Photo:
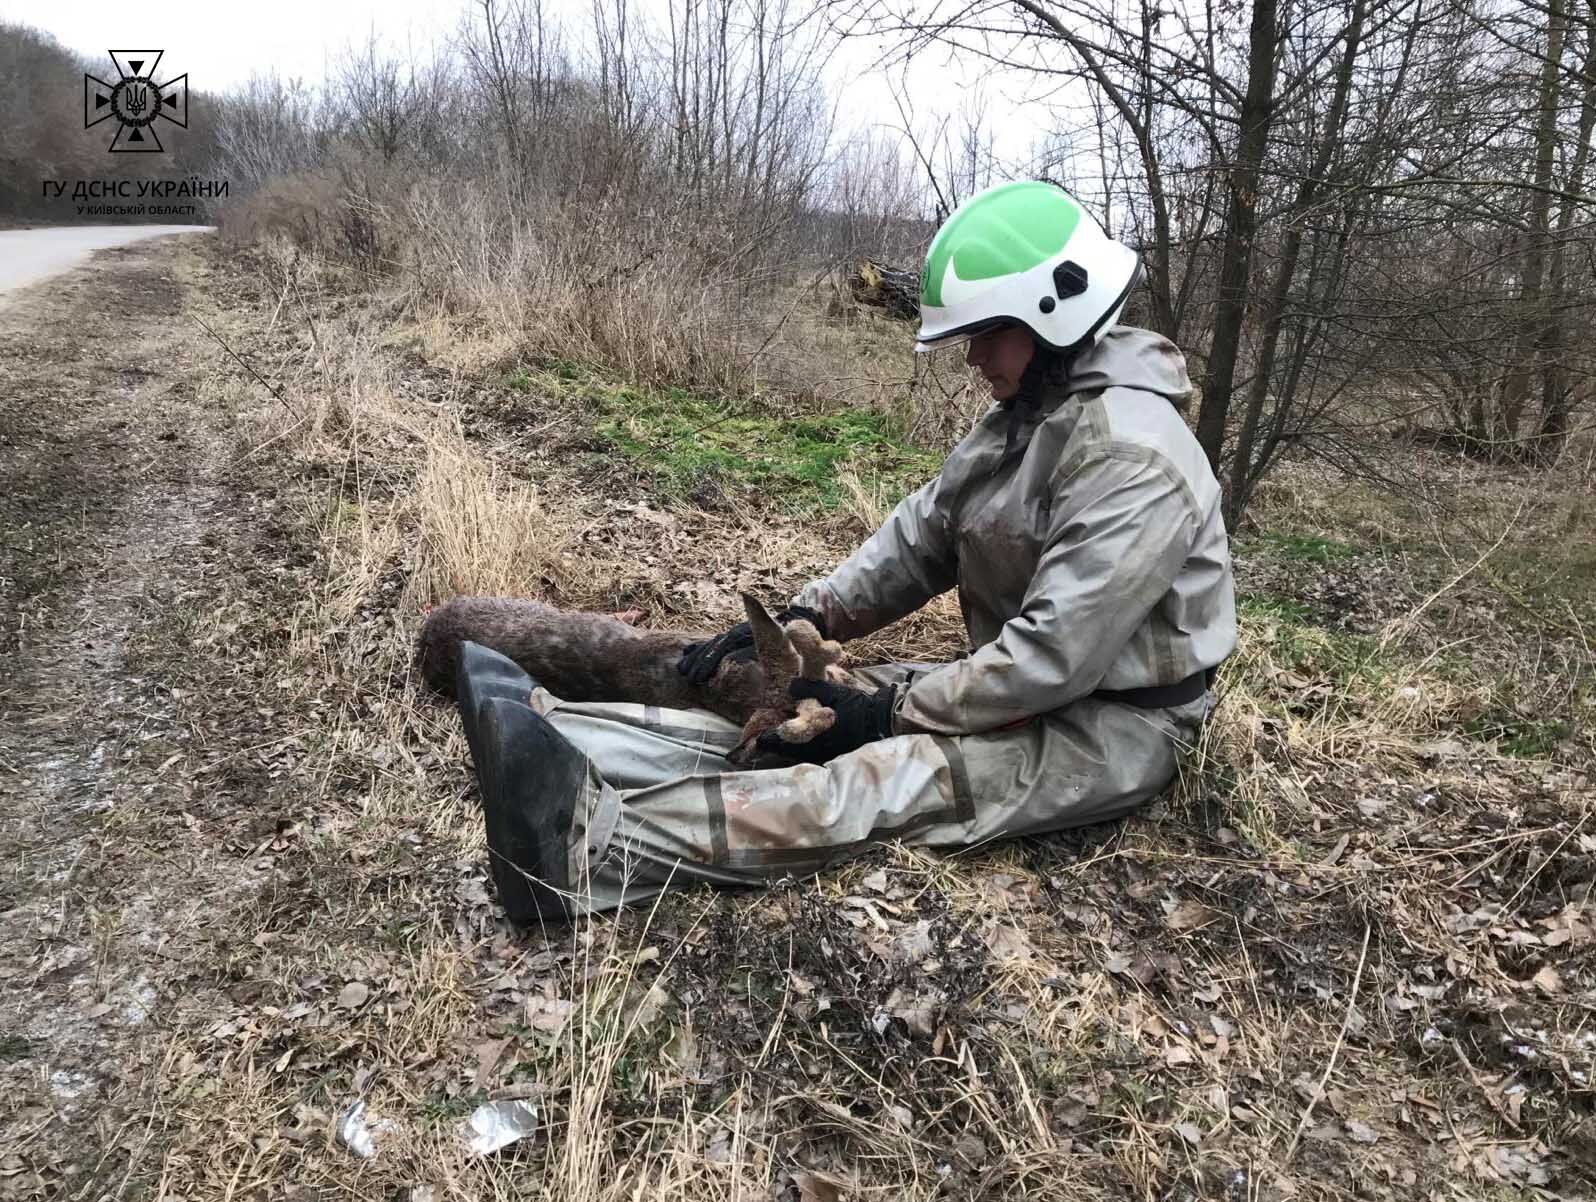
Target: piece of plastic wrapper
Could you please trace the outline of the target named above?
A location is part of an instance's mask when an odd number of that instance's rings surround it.
[[[538,1125],[537,1107],[531,1102],[523,1100],[507,1100],[487,1103],[477,1108],[467,1120],[465,1133],[470,1151],[479,1156],[490,1155],[509,1145],[534,1133]]]
[[[355,1155],[366,1160],[375,1157],[376,1149],[373,1137],[365,1118],[366,1105],[364,1099],[357,1099],[345,1111],[338,1122],[337,1139]]]

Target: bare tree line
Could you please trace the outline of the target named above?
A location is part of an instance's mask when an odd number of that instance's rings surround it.
[[[1168,335],[1191,354],[1201,390],[1196,431],[1226,485],[1233,519],[1288,447],[1372,473],[1371,436],[1406,424],[1479,456],[1551,462],[1591,417],[1591,306],[1596,287],[1588,150],[1596,119],[1596,0],[1253,0],[1243,5],[1147,0],[784,0],[672,0],[649,21],[632,0],[594,0],[585,21],[558,21],[545,0],[471,0],[452,44],[425,61],[376,41],[350,50],[322,85],[262,79],[219,102],[214,137],[220,169],[240,188],[276,196],[296,235],[333,245],[369,271],[407,270],[430,281],[558,272],[592,300],[647,279],[685,295],[736,294],[719,312],[734,325],[763,292],[827,257],[858,253],[912,263],[939,217],[980,186],[1018,173],[1052,177],[1094,205],[1111,232],[1142,249],[1148,277],[1131,316]],[[1001,163],[983,90],[928,99],[898,88],[897,110],[843,138],[821,76],[839,35],[885,35],[903,63],[935,47],[1032,81],[1032,160]]]
[[[846,30],[895,37],[903,57],[940,45],[1031,77],[1046,126],[1035,168],[1092,199],[1115,234],[1141,247],[1148,268],[1144,320],[1198,355],[1202,388],[1198,436],[1225,481],[1234,517],[1286,445],[1301,445],[1354,470],[1367,469],[1369,432],[1398,418],[1442,429],[1458,445],[1481,456],[1555,460],[1589,400],[1593,360],[1586,350],[1595,285],[1587,172],[1596,90],[1596,20],[1589,0],[1255,0],[1243,6],[1129,0],[999,0],[971,5],[929,0],[838,0],[829,11]]]

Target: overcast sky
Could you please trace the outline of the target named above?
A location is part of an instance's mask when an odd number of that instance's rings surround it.
[[[37,0],[0,0],[0,18],[44,29],[69,48],[91,56],[104,56],[109,49],[164,49],[159,73],[167,78],[187,72],[193,89],[223,91],[263,72],[318,81],[344,48],[364,43],[373,29],[388,45],[422,51],[449,38],[476,0],[270,0],[265,3],[218,3],[214,0],[161,0],[159,4],[137,5],[121,0],[63,0],[49,5]],[[922,116],[957,107],[962,84],[985,73],[987,109],[998,127],[998,156],[1011,161],[1025,157],[1039,131],[1040,110],[1015,103],[1024,81],[994,77],[984,65],[948,66],[945,52],[933,51],[917,60],[908,78]],[[884,47],[863,39],[850,39],[828,64],[828,84],[845,127],[898,120],[885,74],[871,69]],[[553,0],[549,8],[585,22],[589,0]],[[661,10],[665,0],[639,0],[644,13]],[[115,70],[105,56],[106,72]]]

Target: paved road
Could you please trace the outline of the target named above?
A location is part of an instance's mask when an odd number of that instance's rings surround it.
[[[123,245],[156,236],[207,231],[215,227],[188,225],[121,225],[56,227],[0,231],[0,294],[65,270],[88,258],[93,251]]]

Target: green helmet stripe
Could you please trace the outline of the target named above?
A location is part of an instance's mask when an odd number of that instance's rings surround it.
[[[1024,272],[1052,258],[1065,246],[1079,221],[1080,211],[1075,202],[1058,187],[1037,181],[1022,181],[994,188],[959,207],[933,239],[922,276],[921,305],[941,307],[944,280],[950,262],[959,280],[978,281]]]

